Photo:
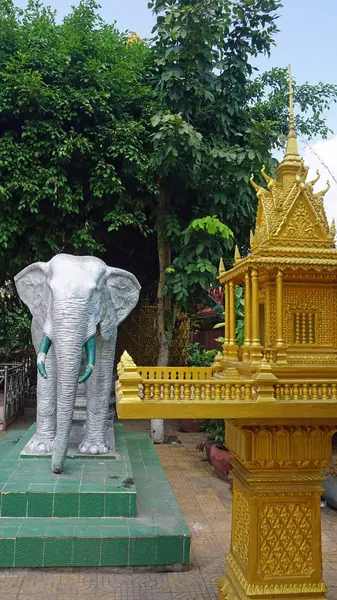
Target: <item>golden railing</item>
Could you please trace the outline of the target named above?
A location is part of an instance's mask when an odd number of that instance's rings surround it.
[[[293,402],[300,401],[337,401],[337,379],[330,381],[316,379],[314,380],[304,383],[298,380],[285,380],[275,386],[275,396],[277,401]]]
[[[127,353],[124,353],[117,369],[118,376],[117,391],[118,400],[128,401],[131,397],[135,398],[135,392],[141,402],[165,402],[169,401],[184,402],[203,402],[227,400],[236,402],[250,401],[257,396],[256,382],[252,378],[243,381],[233,378],[227,381],[223,379],[214,379],[214,369],[210,367],[144,367],[138,367]]]
[[[271,367],[266,358],[262,360],[258,373],[253,376],[242,376],[235,368],[229,370],[219,378],[216,364],[212,367],[161,367],[137,366],[128,353],[124,351],[117,369],[116,398],[119,418],[172,418],[172,414],[176,413],[176,418],[237,418],[250,416],[254,404],[254,413],[264,418],[267,408],[275,417],[283,418],[285,404],[294,416],[308,416],[313,402],[320,401],[322,415],[328,418],[337,399],[337,379],[323,380],[313,378],[304,383],[298,379],[278,379],[272,372]]]

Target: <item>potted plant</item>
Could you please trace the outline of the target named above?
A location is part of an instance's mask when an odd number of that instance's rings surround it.
[[[226,447],[225,444],[225,422],[221,419],[212,419],[201,421],[200,426],[201,431],[207,432],[207,441],[198,445],[198,449],[205,451],[208,461],[213,466],[218,477],[225,481],[231,481],[230,477],[230,473],[232,469],[231,461],[233,457]]]

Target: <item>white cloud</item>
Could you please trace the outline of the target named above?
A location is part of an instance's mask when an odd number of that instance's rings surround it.
[[[337,225],[337,135],[335,137],[329,140],[324,140],[311,145],[307,145],[304,154],[304,162],[309,168],[309,172],[307,177],[307,181],[313,180],[316,176],[316,169],[319,170],[321,177],[314,187],[314,191],[317,192],[325,188],[327,179],[331,186],[324,199],[325,208],[329,224],[334,217]]]

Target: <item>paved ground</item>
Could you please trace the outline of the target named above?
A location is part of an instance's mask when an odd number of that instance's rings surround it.
[[[231,493],[228,485],[215,477],[212,467],[204,460],[204,455],[196,451],[196,446],[201,434],[176,433],[182,442],[181,446],[169,444],[155,447],[159,456],[187,523],[192,533],[192,570],[185,573],[155,574],[126,572],[118,574],[98,569],[86,569],[78,571],[0,570],[0,600],[217,600],[216,579],[223,574],[225,553],[229,550],[231,519]],[[322,509],[323,546],[325,573],[325,580],[330,589],[328,599],[337,600],[337,513],[327,509]],[[125,429],[141,431],[148,429],[148,423],[125,422]],[[32,422],[32,415],[28,415],[14,424],[13,428],[28,428]],[[167,431],[174,432],[178,427],[178,422],[167,422]]]

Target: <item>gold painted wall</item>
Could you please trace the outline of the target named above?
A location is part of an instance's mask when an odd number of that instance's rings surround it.
[[[157,322],[157,307],[143,302],[129,316],[126,320],[122,322],[118,329],[118,334],[116,351],[115,364],[119,362],[122,354],[125,350],[129,353],[138,365],[156,365],[158,353]],[[190,322],[188,318],[185,314],[179,314],[177,320],[177,325],[170,352],[170,365],[186,365],[184,353],[186,346],[190,340]]]

